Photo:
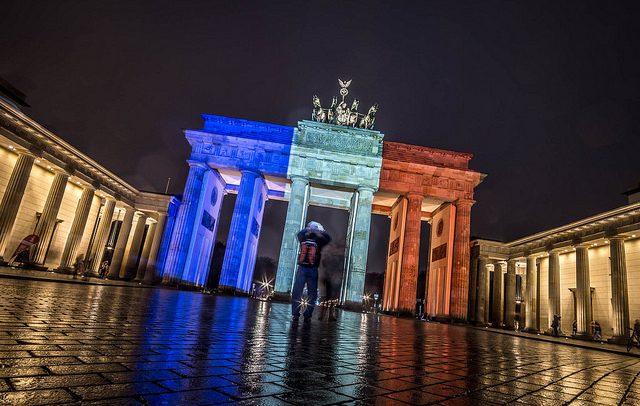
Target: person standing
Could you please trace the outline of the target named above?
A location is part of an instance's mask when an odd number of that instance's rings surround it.
[[[300,311],[304,306],[304,321],[308,323],[311,319],[317,297],[318,279],[318,269],[321,259],[321,250],[331,241],[331,237],[325,231],[323,226],[319,222],[312,221],[296,235],[300,244],[298,258],[298,267],[294,279],[294,283],[292,291],[292,311],[293,321],[297,322],[300,316]],[[305,284],[307,288],[307,300],[303,302],[302,297]]]
[[[337,321],[337,305],[339,301],[340,291],[344,266],[344,256],[345,248],[344,243],[332,243],[325,249],[319,274],[320,285],[324,285],[324,299],[320,305],[322,309],[317,319],[322,320],[328,312],[328,321]]]

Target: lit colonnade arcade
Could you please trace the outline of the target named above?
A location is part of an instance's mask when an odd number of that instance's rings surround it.
[[[341,303],[346,306],[359,307],[362,303],[372,213],[395,216],[393,222],[403,230],[394,240],[403,259],[395,261],[393,281],[385,290],[386,310],[414,312],[417,286],[417,272],[421,220],[434,219],[444,225],[434,238],[439,247],[433,262],[435,268],[429,290],[433,290],[433,315],[445,318],[465,319],[467,307],[470,209],[473,202],[473,189],[481,182],[482,174],[467,169],[471,155],[383,141],[383,134],[375,130],[306,120],[298,122],[296,128],[211,115],[204,115],[203,129],[184,131],[193,151],[188,159],[190,170],[164,269],[163,284],[198,288],[206,285],[223,196],[228,192],[237,194],[219,285],[222,290],[243,293],[250,291],[265,201],[275,199],[289,201],[275,283],[275,294],[281,298],[290,298],[298,246],[296,234],[305,224],[308,205],[316,205],[349,211],[343,285],[341,291]]]
[[[516,319],[520,328],[532,332],[549,331],[554,314],[561,316],[561,330],[566,334],[572,334],[572,321],[576,321],[578,337],[592,338],[592,322],[597,321],[601,326],[603,335],[613,341],[624,342],[635,319],[640,318],[640,296],[631,294],[640,290],[640,203],[637,202],[566,225],[506,243],[479,239],[472,241],[472,254],[469,310],[472,320],[480,325],[502,326],[513,329]]]
[[[32,234],[39,236],[39,242],[30,249],[30,266],[39,269],[53,269],[69,273],[79,255],[84,255],[86,267],[92,274],[96,275],[102,261],[107,260],[111,263],[110,277],[153,281],[161,267],[158,263],[167,252],[170,230],[165,227],[174,221],[170,216],[179,203],[174,197],[162,194],[139,191],[40,125],[20,110],[20,101],[0,96],[0,261],[9,261],[15,250],[24,238]]]

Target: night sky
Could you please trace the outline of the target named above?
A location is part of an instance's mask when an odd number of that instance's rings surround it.
[[[376,124],[387,140],[474,153],[471,168],[489,175],[478,188],[472,215],[472,235],[507,241],[623,205],[627,200],[621,193],[640,181],[640,2],[401,1],[271,2],[268,8],[245,2],[185,1],[121,1],[87,2],[4,0],[0,14],[0,75],[27,94],[28,114],[104,166],[142,190],[163,191],[168,177],[174,179],[170,192],[181,193],[187,171],[188,146],[181,129],[202,127],[201,112],[294,126],[298,120],[311,118],[311,96],[317,93],[326,104],[338,90],[336,78],[353,79],[350,96],[359,97],[362,111],[375,101],[381,105]],[[286,205],[280,202],[269,202],[260,247],[261,255],[277,256]],[[388,219],[374,215],[372,234],[373,270],[381,270],[388,237]],[[337,238],[344,234],[348,213],[313,208],[309,214],[322,219]],[[228,199],[224,211],[228,219],[234,199]],[[223,221],[219,237],[227,237]]]

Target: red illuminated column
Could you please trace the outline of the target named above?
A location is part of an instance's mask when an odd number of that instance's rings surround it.
[[[398,310],[401,312],[409,312],[413,313],[415,311],[418,268],[420,240],[422,201],[423,199],[422,195],[412,193],[407,196],[408,205],[406,219],[403,246],[399,290],[399,301]]]
[[[450,302],[450,315],[452,319],[463,320],[467,320],[469,277],[470,255],[470,221],[471,207],[475,202],[472,200],[459,200],[455,203],[456,209],[453,260],[452,278]]]

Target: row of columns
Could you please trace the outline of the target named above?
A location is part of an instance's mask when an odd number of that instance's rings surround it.
[[[164,269],[162,283],[166,285],[177,285],[198,288],[204,287],[207,282],[212,252],[226,183],[215,169],[200,161],[189,161],[190,169],[183,197],[176,220]],[[222,290],[245,293],[251,289],[252,280],[257,254],[257,249],[265,203],[267,199],[267,185],[262,175],[252,170],[243,170],[233,214],[218,287]],[[295,182],[294,189],[300,185]]]
[[[489,282],[488,258],[482,254],[476,259],[477,269],[470,280],[472,285],[470,309],[475,310],[474,322],[483,325],[490,322],[495,326],[514,328],[516,296],[516,259],[508,259],[505,284],[502,290],[503,278],[502,268],[504,261],[494,262],[493,298],[492,320],[488,319],[487,307],[489,290]],[[630,320],[625,246],[623,236],[609,236],[611,280],[611,295],[613,340],[623,340],[627,337]],[[591,336],[591,323],[593,319],[591,303],[591,291],[588,244],[575,245],[576,280],[575,293],[577,336]],[[521,280],[524,287],[524,302],[520,312],[524,314],[525,331],[540,331],[537,297],[539,286],[538,267],[535,255],[528,255],[526,259],[525,277]],[[552,321],[554,315],[561,315],[560,267],[559,252],[556,248],[548,252],[548,320]],[[502,307],[504,303],[505,320],[502,319]]]
[[[0,259],[7,260],[11,253],[6,245],[16,221],[18,210],[22,202],[35,159],[34,155],[28,152],[19,152],[6,189],[0,202]],[[70,176],[64,172],[56,172],[46,198],[41,215],[36,225],[34,233],[41,239],[32,247],[30,253],[32,263],[43,267],[49,242],[53,236],[58,215]],[[86,226],[96,190],[89,186],[83,188],[80,198],[77,204],[70,231],[66,239],[58,269],[69,270],[73,267]],[[95,274],[100,266],[111,227],[116,202],[112,199],[105,199],[100,218],[100,223],[96,231],[92,246],[88,249],[89,255],[93,260],[89,271]],[[147,236],[141,259],[136,270],[136,279],[141,280],[147,272],[150,276],[146,281],[152,281],[155,270],[155,259],[160,244],[161,232],[155,233],[156,227],[161,231],[167,214],[160,214],[158,222],[160,228],[151,223]],[[111,278],[126,278],[126,267],[121,263],[124,257],[134,213],[134,208],[126,208],[124,221],[117,242],[109,274]],[[131,268],[135,265],[146,221],[146,215],[141,213],[133,238],[129,255],[125,264]],[[148,257],[154,258],[151,262],[143,259]]]

